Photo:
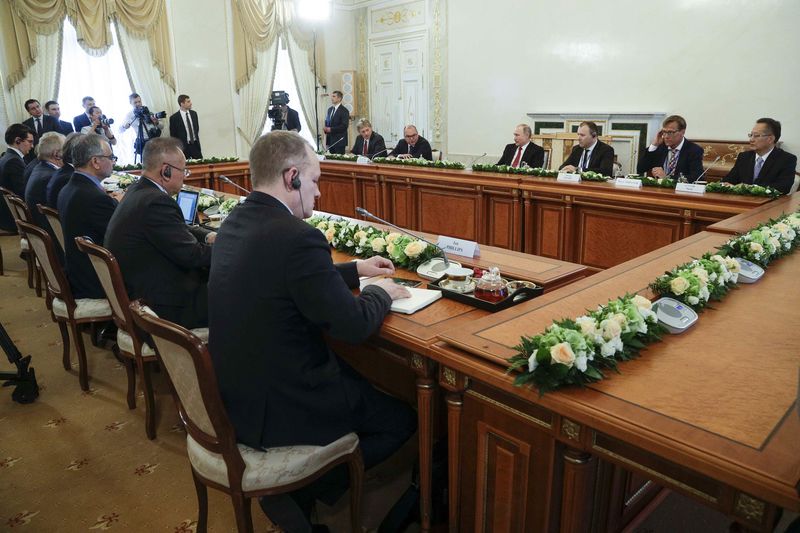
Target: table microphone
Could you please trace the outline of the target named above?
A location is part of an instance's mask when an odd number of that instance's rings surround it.
[[[699,183],[708,171],[720,160],[721,156],[717,156],[717,157],[698,177],[695,181],[695,183]]]
[[[468,165],[470,168],[478,161],[487,155],[487,152],[484,152],[483,154],[479,156],[472,160],[470,164]]]
[[[382,150],[377,152],[370,157],[370,159],[374,158],[378,156],[378,154],[382,153],[387,152],[387,149],[385,148]]]
[[[224,182],[233,186],[244,192],[248,195],[252,192],[248,190],[234,182],[231,179],[224,175],[218,175],[217,177]]]
[[[449,266],[449,261],[443,249],[437,244],[427,240],[387,221],[374,215],[362,207],[356,207],[355,209],[356,213],[368,218],[370,218],[396,229],[401,232],[427,243],[437,248],[441,253],[444,263],[444,267],[437,269],[434,265],[430,269],[438,272],[446,270]]]
[[[326,148],[326,152],[327,150],[329,152],[331,148],[335,146],[341,142],[345,140],[344,136],[332,144]]]

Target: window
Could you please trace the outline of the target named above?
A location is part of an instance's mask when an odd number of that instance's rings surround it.
[[[66,17],[64,25],[60,82],[57,99],[61,108],[61,119],[71,123],[74,117],[84,112],[81,99],[86,96],[92,96],[105,115],[116,122],[110,128],[119,141],[112,151],[119,157],[118,165],[133,164],[133,142],[136,136],[129,130],[123,135],[119,134],[119,130],[127,113],[130,111],[129,96],[132,91],[129,82],[119,46],[114,31],[114,43],[103,56],[93,57],[86,53],[78,43],[75,29]]]
[[[302,127],[300,133],[312,146],[316,146],[315,133],[306,117],[300,104],[300,100],[294,76],[288,51],[281,40],[278,46],[278,54],[276,63],[275,76],[272,91],[284,90],[290,97],[289,107],[298,112],[300,122]],[[267,117],[263,133],[268,133],[272,128],[272,121]]]

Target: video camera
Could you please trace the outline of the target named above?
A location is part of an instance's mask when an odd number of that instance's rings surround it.
[[[285,122],[283,106],[287,105],[289,101],[289,95],[284,91],[272,91],[270,99],[270,105],[271,107],[268,112],[268,117],[273,121],[272,131],[277,130],[283,130]]]
[[[166,117],[166,112],[164,111],[153,113],[152,114],[147,106],[142,106],[141,108],[135,107],[133,111],[135,117],[139,119],[142,127],[146,128],[149,138],[161,137],[161,130],[151,123],[153,118],[162,119]],[[140,143],[142,148],[144,143]]]

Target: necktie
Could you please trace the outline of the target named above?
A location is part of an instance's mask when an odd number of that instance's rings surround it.
[[[677,149],[670,149],[669,154],[667,165],[667,170],[666,174],[670,176],[674,174],[676,168],[677,160]]]
[[[588,167],[588,165],[590,158],[590,150],[586,149],[584,151],[583,157],[583,161],[581,167],[581,171],[585,171]]]
[[[368,143],[369,143],[368,139],[365,139],[363,142],[363,147],[362,154],[365,156],[369,155],[368,154]]]
[[[758,180],[760,173],[764,163],[764,159],[763,158],[759,156],[756,161],[755,167],[754,170],[754,175],[753,182],[755,183],[756,180]]]
[[[41,125],[40,118],[35,118],[35,125],[37,137],[41,136]]]
[[[517,168],[519,166],[522,154],[522,147],[518,147],[516,154],[513,161],[511,165],[513,168]]]
[[[194,141],[194,134],[193,125],[191,121],[190,114],[189,112],[186,113],[186,117],[188,132],[188,139],[189,143],[195,142]]]

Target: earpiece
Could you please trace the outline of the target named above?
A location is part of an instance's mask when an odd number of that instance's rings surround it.
[[[171,168],[172,167],[167,166],[165,170],[162,173],[165,178],[171,178],[171,173],[172,175]]]
[[[299,190],[301,187],[301,181],[299,177],[299,173],[292,177],[290,184],[293,190]]]

